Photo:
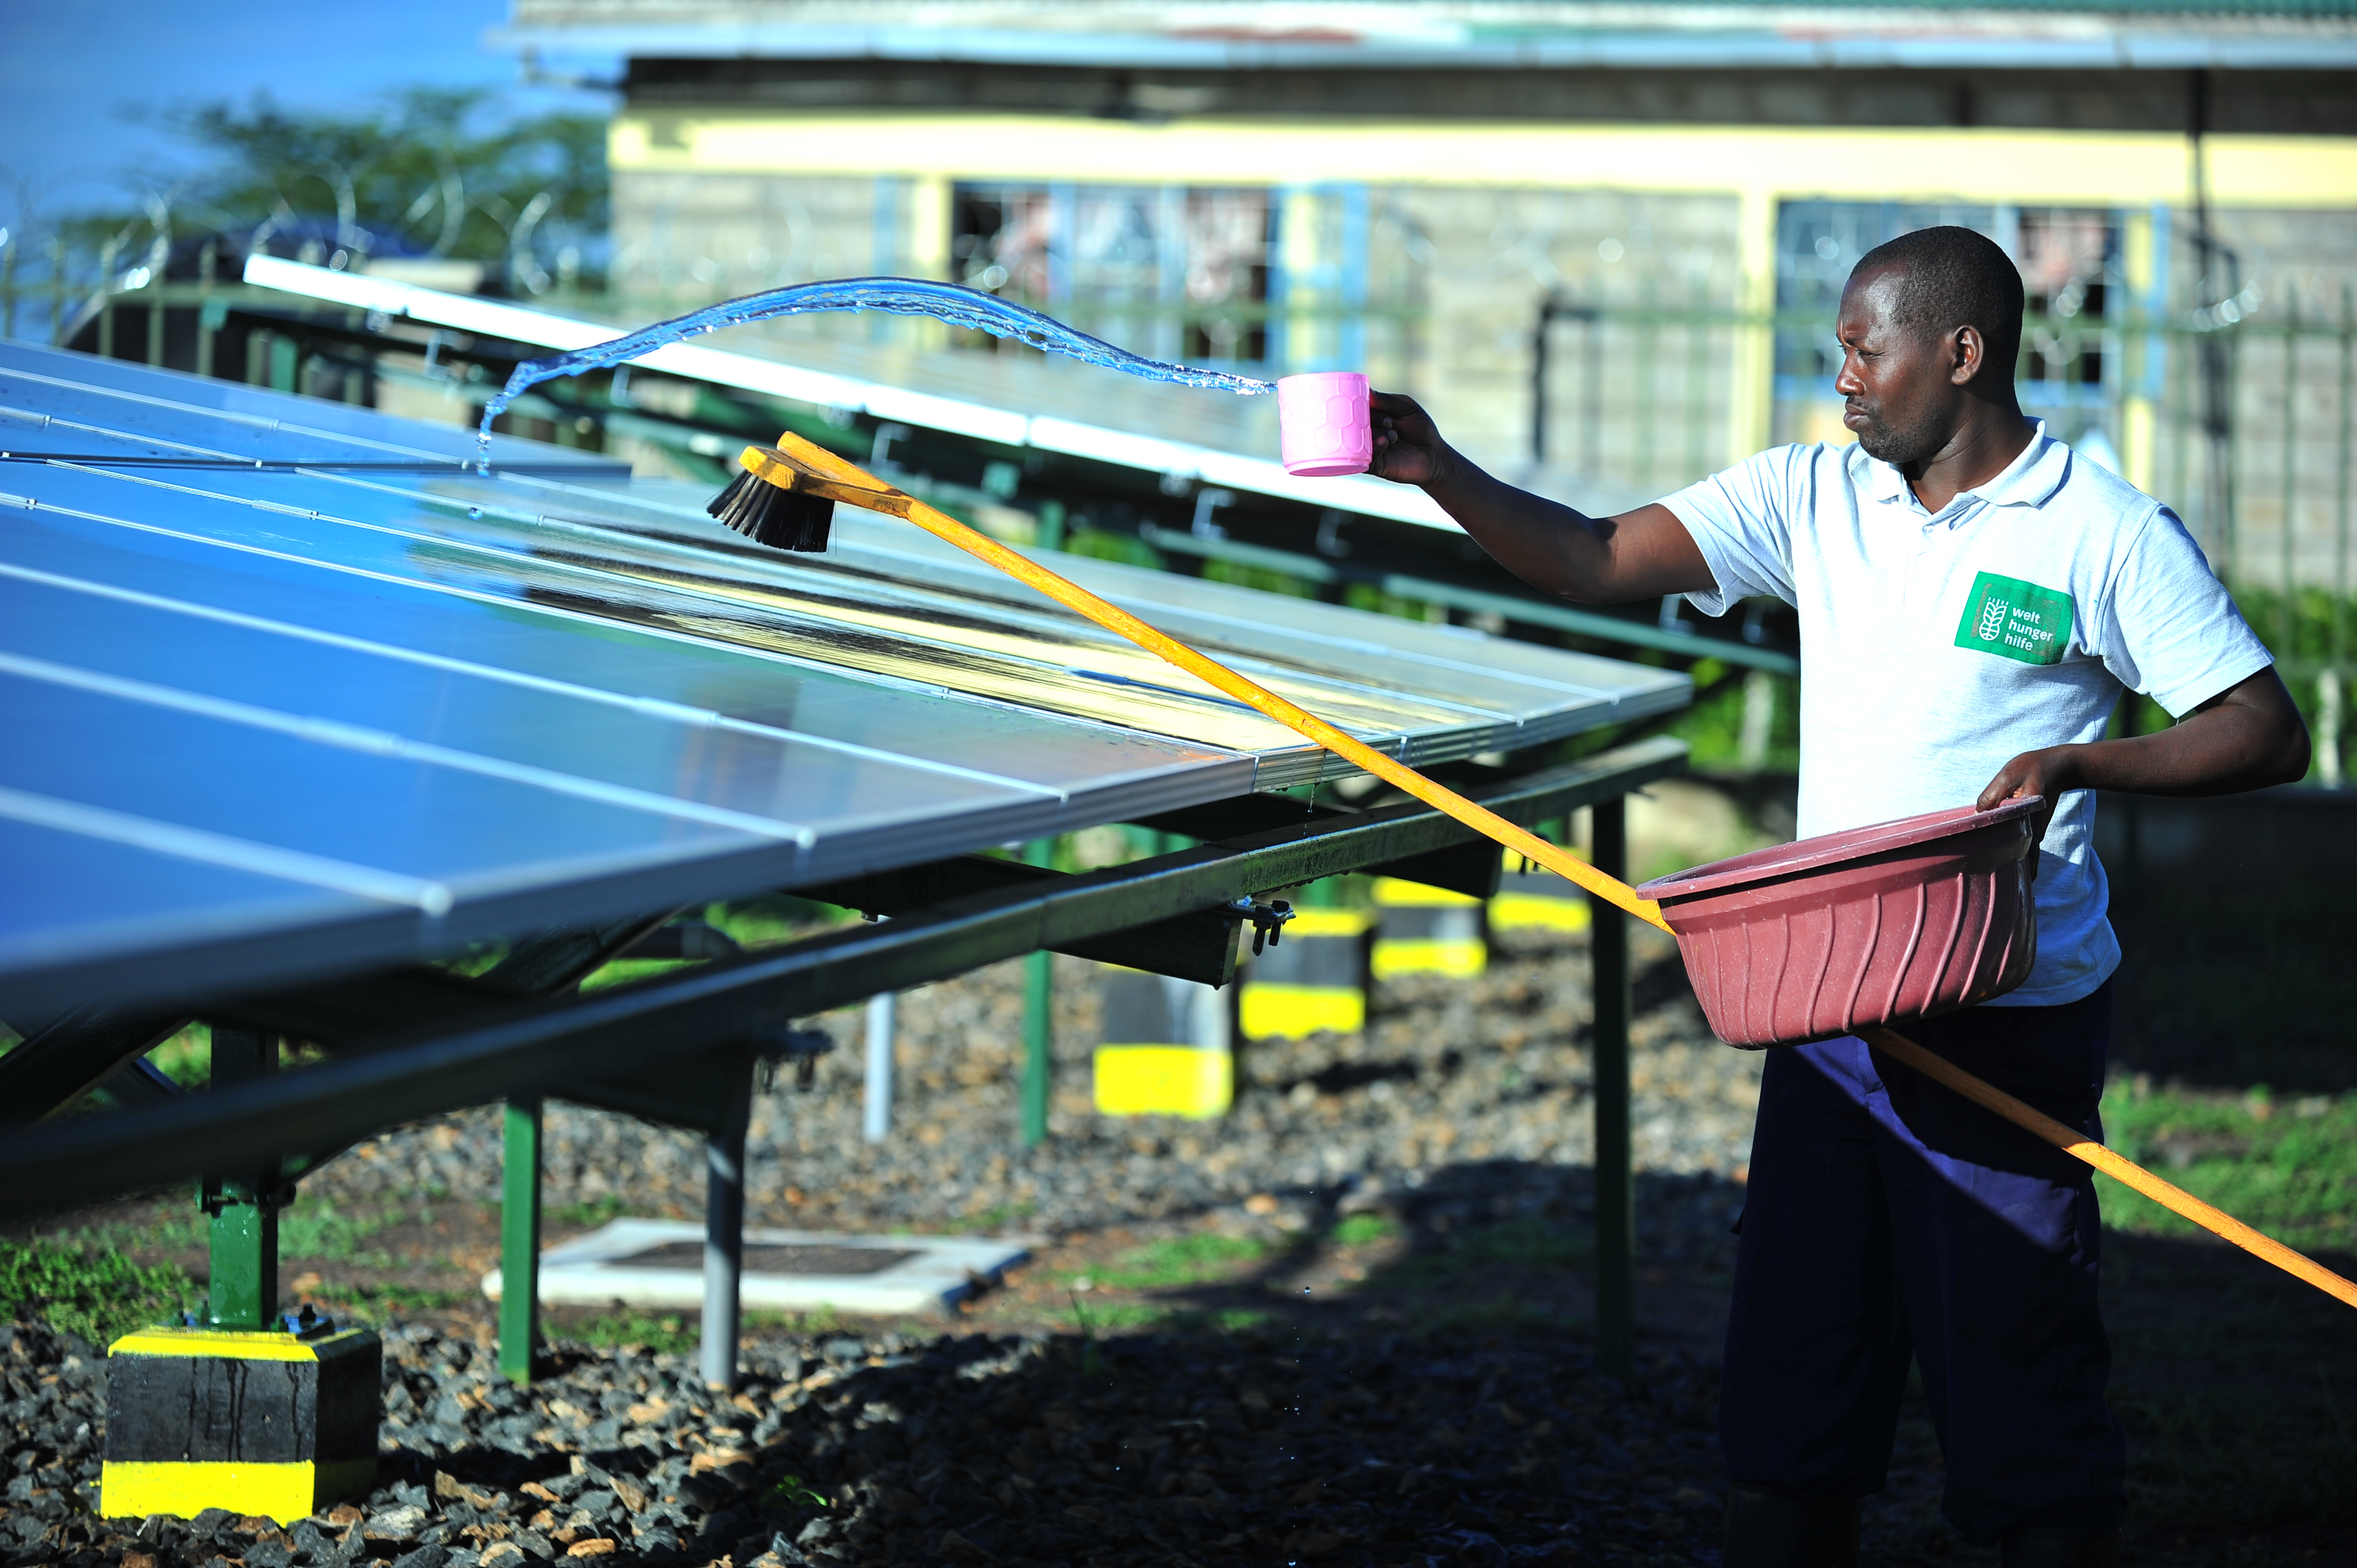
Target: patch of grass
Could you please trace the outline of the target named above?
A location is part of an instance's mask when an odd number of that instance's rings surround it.
[[[147,1053],[147,1059],[182,1088],[201,1087],[210,1080],[210,1026],[200,1022],[190,1024]]]
[[[580,991],[587,992],[626,984],[673,972],[701,961],[654,959],[630,959],[611,961],[594,972],[580,983]]]
[[[198,1299],[198,1288],[186,1272],[172,1264],[138,1265],[113,1251],[89,1249],[38,1240],[27,1243],[0,1240],[0,1319],[38,1318],[59,1332],[74,1335],[99,1349],[124,1333],[178,1314]]]
[[[1267,1329],[1279,1321],[1277,1315],[1265,1309],[1249,1308],[1224,1308],[1211,1314],[1209,1321],[1211,1326],[1221,1332],[1235,1334],[1248,1333]]]
[[[280,1215],[279,1242],[282,1260],[307,1259],[339,1262],[366,1267],[390,1267],[393,1260],[382,1249],[361,1247],[361,1242],[394,1223],[393,1217],[382,1214],[351,1214],[339,1209],[328,1199],[300,1198]]]
[[[701,1335],[693,1316],[675,1313],[655,1315],[628,1309],[594,1315],[546,1328],[550,1337],[572,1340],[602,1349],[634,1344],[662,1353],[683,1353],[696,1348]]]
[[[108,1221],[55,1233],[48,1239],[53,1243],[106,1251],[203,1251],[209,1246],[210,1223],[202,1211],[192,1205],[164,1212],[147,1223]]]
[[[474,1292],[416,1287],[395,1284],[355,1284],[331,1287],[321,1294],[348,1308],[353,1317],[364,1322],[378,1322],[390,1314],[446,1311],[466,1304],[474,1298]]]
[[[1224,1279],[1241,1265],[1257,1261],[1269,1251],[1269,1243],[1253,1239],[1200,1233],[1163,1240],[1128,1251],[1113,1266],[1086,1272],[1099,1288],[1110,1290],[1153,1290],[1206,1283]]]
[[[694,1350],[701,1342],[700,1315],[693,1311],[652,1313],[619,1306],[613,1311],[546,1323],[544,1331],[549,1338],[570,1340],[602,1348],[633,1345],[663,1354],[683,1354]],[[786,1315],[775,1313],[745,1313],[740,1322],[740,1335],[780,1335],[798,1325]],[[813,1328],[805,1317],[799,1326],[803,1333],[830,1332],[838,1326],[830,1321],[827,1329]]]
[[[546,1223],[563,1227],[597,1228],[624,1216],[630,1206],[619,1196],[608,1195],[587,1202],[551,1207],[544,1212]]]
[[[2185,1189],[2302,1251],[2357,1250],[2357,1095],[2276,1101],[2261,1085],[2239,1100],[2158,1090],[2137,1096],[2132,1086],[2114,1085],[2102,1105],[2107,1144],[2125,1155],[2148,1166]],[[2106,1225],[2164,1237],[2199,1234],[2197,1227],[2107,1176],[2097,1176]]]
[[[1398,1223],[1386,1215],[1361,1212],[1346,1217],[1334,1228],[1330,1239],[1334,1244],[1345,1247],[1366,1246],[1388,1240],[1401,1234]]]
[[[1443,1244],[1419,1251],[1385,1272],[1386,1282],[1435,1286],[1501,1268],[1556,1268],[1587,1264],[1592,1259],[1593,1239],[1579,1226],[1535,1218],[1519,1218],[1449,1232]]]

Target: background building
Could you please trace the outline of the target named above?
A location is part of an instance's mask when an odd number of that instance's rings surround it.
[[[805,0],[515,0],[507,42],[540,55],[603,51],[629,60],[612,134],[615,292],[667,307],[812,278],[885,272],[950,278],[1019,298],[1141,351],[1276,371],[1349,365],[1429,401],[1454,439],[1509,468],[1544,456],[1602,502],[1654,495],[1775,441],[1841,436],[1829,326],[1840,283],[1863,251],[1909,227],[1956,221],[1990,232],[2022,265],[2036,317],[2020,369],[2032,412],[2179,508],[2237,581],[2347,589],[2352,259],[2357,257],[2357,8],[2345,0],[2034,6],[1332,3],[822,4]],[[792,330],[952,346],[929,325],[829,318]]]

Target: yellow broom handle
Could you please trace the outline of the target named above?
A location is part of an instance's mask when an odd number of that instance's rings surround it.
[[[1383,754],[1265,688],[945,513],[889,487],[828,451],[788,434],[780,448],[888,502],[889,510],[1263,713],[1352,763],[1641,919],[1669,932],[1657,903],[1568,853]],[[1857,1036],[2199,1225],[2352,1306],[2357,1306],[2357,1285],[1886,1027],[1859,1027]]]
[[[2237,1246],[2352,1306],[2357,1306],[2357,1284],[2156,1176],[2110,1149],[1974,1076],[1913,1041],[1887,1028],[1862,1026],[1851,1033],[1969,1099],[2018,1124],[2059,1148]]]

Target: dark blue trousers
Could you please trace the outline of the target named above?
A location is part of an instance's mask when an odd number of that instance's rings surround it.
[[[1765,1065],[1725,1361],[1720,1436],[1732,1481],[1799,1499],[1863,1497],[1883,1489],[1910,1360],[1917,1361],[1948,1466],[1943,1514],[1972,1541],[1986,1543],[2026,1525],[2116,1530],[2123,1508],[2124,1436],[2103,1398],[2111,1359],[2096,1296],[2100,1229],[2091,1172],[2079,1161],[1851,1037],[1771,1051]],[[2109,983],[2078,1003],[2054,1007],[1984,1007],[1907,1026],[1910,1037],[2059,1120],[2096,1138],[2112,1001]]]

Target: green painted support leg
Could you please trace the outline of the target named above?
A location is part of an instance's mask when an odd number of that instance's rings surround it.
[[[537,1344],[538,1265],[541,1248],[543,1101],[535,1097],[510,1101],[505,1109],[501,1240],[501,1294],[499,1310],[499,1359],[500,1373],[512,1384],[530,1384]]]
[[[1616,907],[1591,896],[1594,1015],[1592,1059],[1594,1121],[1596,1235],[1596,1344],[1598,1368],[1609,1375],[1626,1378],[1634,1372],[1633,1234],[1633,1179],[1631,1171],[1629,1031],[1632,1004],[1626,917]],[[1592,807],[1592,865],[1612,877],[1625,880],[1627,862],[1625,801],[1617,798]]]
[[[1038,1146],[1046,1141],[1052,1087],[1052,1048],[1053,955],[1045,950],[1031,952],[1026,960],[1025,1061],[1021,1089],[1022,1144],[1028,1147]],[[1052,864],[1053,839],[1041,839],[1026,845],[1025,863],[1043,866]]]
[[[274,1173],[242,1172],[210,1175],[203,1179],[201,1201],[210,1216],[209,1292],[204,1316],[209,1327],[254,1331],[275,1325],[277,1311],[278,1232],[277,1212],[283,1199]],[[257,1079],[275,1071],[278,1043],[275,1036],[217,1027],[211,1030],[210,1080],[216,1089]]]

